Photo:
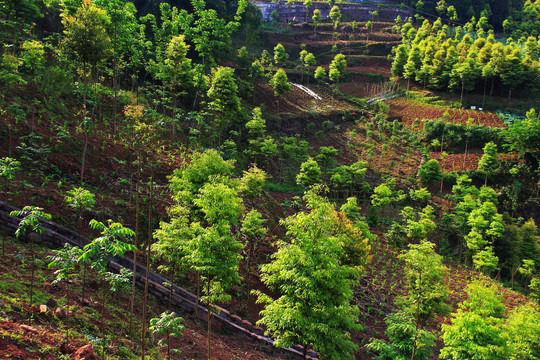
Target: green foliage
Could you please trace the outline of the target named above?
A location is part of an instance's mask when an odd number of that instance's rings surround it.
[[[291,85],[289,84],[287,76],[284,70],[279,68],[271,80],[270,83],[272,86],[274,90],[274,95],[276,96],[280,96],[291,89]]]
[[[115,293],[122,292],[126,293],[130,291],[131,287],[131,283],[132,273],[129,269],[122,268],[119,273],[115,273],[109,272],[105,273],[105,281],[109,283],[111,291]]]
[[[19,223],[15,235],[17,239],[22,239],[23,237],[28,235],[27,232],[34,232],[40,234],[44,233],[44,229],[40,219],[50,220],[52,218],[50,214],[44,212],[43,208],[32,206],[25,206],[22,210],[18,211],[14,211],[10,212],[11,216],[23,217]]]
[[[243,176],[240,180],[240,185],[239,189],[242,194],[248,197],[253,198],[260,195],[263,186],[266,180],[266,173],[255,165],[254,165],[247,170],[243,172]]]
[[[238,88],[234,76],[234,69],[226,67],[218,67],[212,78],[212,82],[207,94],[212,101],[208,104],[209,109],[213,111],[216,115],[216,121],[218,125],[223,126],[228,125],[238,112],[240,109],[240,101],[237,94]]]
[[[288,59],[288,55],[285,50],[284,46],[280,43],[279,43],[275,46],[274,51],[274,58],[275,64],[279,66],[284,64],[287,60]]]
[[[95,205],[95,201],[94,199],[95,195],[89,191],[81,187],[74,187],[73,189],[66,192],[65,200],[69,207],[76,211],[74,212],[80,213],[84,211],[91,211]]]
[[[308,189],[317,184],[321,183],[321,170],[317,162],[314,159],[310,158],[301,164],[300,171],[296,178],[297,183],[307,189]]]
[[[253,110],[252,115],[252,119],[246,123],[246,128],[251,136],[255,136],[255,137],[264,135],[266,131],[266,122],[262,117],[262,113],[260,108],[256,106]]]
[[[374,192],[371,196],[371,204],[376,208],[383,209],[390,205],[393,202],[400,202],[405,199],[406,195],[404,195],[402,190],[395,191],[395,178],[385,183],[381,184],[374,189]]]
[[[152,249],[158,257],[166,261],[166,264],[161,265],[162,269],[169,272],[174,273],[179,270],[181,271],[189,268],[189,264],[187,256],[188,252],[189,244],[195,234],[193,229],[189,224],[189,219],[190,215],[187,207],[177,204],[175,204],[168,209],[169,221],[161,221],[159,228],[154,231],[154,237],[157,241],[153,244]]]
[[[338,79],[343,76],[345,71],[346,65],[346,60],[345,55],[341,54],[337,54],[332,61],[329,67],[329,73],[328,73],[331,80],[332,81],[336,83],[340,80]]]
[[[50,261],[48,265],[48,269],[57,269],[54,273],[56,277],[52,284],[54,285],[59,282],[66,281],[76,277],[77,263],[78,259],[82,253],[82,249],[78,247],[72,247],[70,244],[66,243],[63,248],[57,250],[53,250],[54,255],[49,256],[48,258]]]
[[[418,189],[411,189],[409,193],[410,198],[414,201],[421,202],[419,203],[424,203],[430,199],[431,197],[431,193],[425,188],[422,187]]]
[[[260,61],[258,60],[256,60],[252,63],[250,73],[252,78],[255,79],[265,78],[264,77],[264,69]]]
[[[232,224],[236,224],[243,208],[242,205],[242,201],[238,195],[238,190],[227,185],[227,184],[216,182],[207,182],[199,191],[199,193],[193,201],[201,210],[204,215],[204,218],[208,224],[218,224],[223,223]]]
[[[362,232],[356,230],[347,218],[339,216],[328,201],[310,190],[305,197],[310,213],[300,212],[282,221],[286,228],[290,242],[280,242],[278,251],[272,255],[273,262],[262,266],[262,281],[273,291],[279,290],[280,296],[275,300],[260,292],[256,292],[259,297],[258,301],[267,305],[261,313],[262,317],[258,323],[266,326],[268,330],[275,338],[274,346],[285,347],[297,343],[307,347],[312,347],[323,355],[331,359],[350,358],[357,347],[350,339],[349,331],[357,330],[358,308],[350,305],[353,285],[357,280],[368,260],[369,245]],[[355,257],[343,257],[344,250],[353,244],[356,251]]]
[[[414,350],[414,359],[421,360],[426,360],[432,357],[433,351],[432,349],[436,342],[436,338],[434,334],[425,329],[416,329],[414,319],[408,312],[400,311],[386,317],[385,321],[387,325],[385,333],[389,340],[373,339],[366,346],[369,352],[373,352],[377,354],[375,358],[379,360],[406,360],[411,359]]]
[[[440,170],[440,166],[438,160],[432,159],[423,164],[418,173],[420,180],[423,184],[429,185],[438,182],[442,179],[442,174]]]
[[[64,14],[62,21],[65,28],[64,33],[64,38],[62,44],[62,48],[68,58],[75,60],[85,66],[89,64],[94,65],[98,63],[109,55],[110,43],[111,42],[106,30],[110,22],[110,18],[104,10],[98,8],[89,0],[83,0],[82,5],[79,7],[74,15]]]
[[[487,176],[493,173],[497,168],[499,164],[497,157],[497,148],[495,143],[490,142],[485,145],[483,149],[484,153],[478,164],[478,171],[486,175],[486,183],[487,181]]]
[[[4,178],[8,184],[12,179],[14,179],[15,174],[20,170],[21,163],[15,159],[10,157],[6,157],[4,158],[0,158],[0,178]]]
[[[540,310],[537,305],[529,303],[516,307],[510,314],[505,329],[509,337],[508,345],[509,349],[509,360],[531,360],[540,358]]]
[[[176,200],[183,203],[189,204],[201,187],[213,177],[225,177],[231,174],[234,167],[234,160],[224,160],[215,149],[210,149],[203,152],[196,152],[192,154],[191,163],[174,170],[172,177],[170,179],[170,188],[173,193]]]
[[[334,29],[336,29],[339,25],[342,15],[340,10],[338,6],[334,5],[331,9],[329,15],[330,18],[334,24]]]
[[[242,233],[246,235],[249,239],[253,239],[253,242],[257,242],[257,240],[264,238],[265,234],[267,233],[268,229],[264,227],[264,220],[262,217],[261,213],[255,210],[252,210],[246,214],[243,220],[242,225],[242,230],[241,228]]]
[[[448,269],[442,264],[442,256],[438,255],[434,250],[435,244],[427,240],[423,240],[418,244],[410,244],[408,251],[399,256],[405,263],[404,271],[405,275],[407,294],[399,298],[398,301],[406,310],[416,322],[422,326],[434,319],[434,317],[445,313],[449,309],[445,303],[449,298],[450,291],[448,284],[443,280],[448,273]]]
[[[150,323],[149,330],[155,336],[162,336],[166,335],[166,339],[159,339],[158,345],[162,346],[166,341],[167,349],[167,355],[170,359],[170,336],[179,337],[183,336],[182,330],[184,330],[184,326],[182,323],[183,319],[171,311],[167,311],[162,313],[159,317],[150,319]]]
[[[338,150],[336,149],[332,146],[328,146],[328,147],[323,146],[319,148],[319,154],[316,155],[315,159],[320,163],[327,168],[328,168],[332,167],[336,165],[336,160],[334,159],[338,154]]]
[[[316,80],[321,81],[326,77],[326,72],[323,67],[318,66],[315,71],[314,76]]]
[[[37,71],[42,67],[44,59],[44,53],[45,53],[43,44],[41,42],[34,40],[27,40],[22,44],[22,48],[23,66],[31,75]]]
[[[507,335],[503,328],[503,317],[505,308],[498,290],[495,285],[487,286],[479,282],[473,282],[466,289],[469,298],[458,305],[458,311],[452,314],[451,324],[442,324],[444,347],[441,351],[440,358],[445,359],[462,360],[491,359],[507,359],[509,354],[507,344]]]
[[[502,134],[506,141],[505,147],[510,151],[519,151],[522,156],[526,153],[532,153],[537,158],[539,158],[538,146],[536,146],[540,140],[540,121],[538,118],[537,112],[532,108],[527,114],[526,119],[509,126],[507,130],[503,130]]]
[[[76,261],[86,263],[90,262],[92,267],[101,272],[105,272],[111,257],[116,256],[122,256],[128,251],[137,251],[136,246],[123,241],[135,236],[135,233],[130,229],[117,222],[113,222],[110,218],[105,224],[94,219],[90,220],[90,227],[101,232],[101,236],[97,237],[90,243],[84,246],[83,252]]]

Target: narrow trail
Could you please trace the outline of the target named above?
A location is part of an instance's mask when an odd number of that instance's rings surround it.
[[[256,341],[273,344],[273,339],[264,335],[264,329],[242,319],[236,315],[231,315],[229,311],[216,306],[220,313],[213,313],[212,326],[220,329],[225,327],[243,336]],[[83,248],[90,241],[72,230],[50,221],[41,219],[44,229],[42,240],[62,248],[66,243]],[[171,295],[170,288],[163,285],[172,283],[170,280],[151,270],[149,276],[149,292],[167,305]],[[188,312],[195,312],[196,296],[180,286],[173,284],[172,304]],[[14,234],[18,227],[19,218],[9,215],[11,211],[21,210],[4,202],[0,201],[0,229],[10,234]],[[133,271],[133,264],[131,260],[125,257],[114,257],[110,264],[111,269],[118,272],[123,268]],[[136,272],[136,285],[144,289],[147,268],[137,263]],[[299,357],[303,356],[303,346],[295,345],[290,348],[282,348],[285,352]],[[206,307],[198,305],[198,318],[206,323],[208,311]],[[318,354],[310,349],[307,359],[318,360]]]

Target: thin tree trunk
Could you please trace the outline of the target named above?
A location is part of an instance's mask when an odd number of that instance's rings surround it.
[[[66,282],[66,310],[65,315],[66,315],[65,319],[66,327],[66,341],[65,339],[66,345],[66,349],[70,348],[69,347],[69,318],[68,314],[69,304],[70,297],[69,296],[71,292],[71,290],[68,284],[68,282]]]
[[[486,91],[487,79],[486,77],[484,84],[483,98],[482,105],[482,109],[483,109],[485,105]]]
[[[130,300],[130,312],[131,316],[130,317],[129,331],[133,336],[133,329],[134,309],[135,293],[136,277],[138,245],[139,220],[139,174],[137,177],[137,182],[135,187],[136,195],[136,203],[135,226],[135,235],[134,240],[135,250],[133,256],[133,269],[132,284]]]
[[[464,85],[464,81],[462,81],[461,95],[460,100],[460,108],[462,107],[463,99]]]
[[[208,324],[207,345],[207,358],[210,360],[211,350],[211,344],[210,340],[211,332],[211,320],[212,316],[211,307],[210,301],[209,300],[207,306],[208,320]],[[207,282],[207,296],[210,296],[210,288],[211,282],[210,277],[209,275]]]
[[[466,156],[467,158],[468,145],[469,139],[467,138],[465,150],[463,161],[463,166],[465,169]]]
[[[196,276],[196,284],[197,292],[195,305],[195,309],[194,316],[196,320],[198,317],[198,313],[200,294],[200,273],[201,272],[197,271]]]
[[[102,279],[101,283],[102,291],[102,307],[100,317],[100,328],[103,343],[101,348],[102,350],[102,358],[105,358],[105,343],[104,322],[105,324],[104,317],[104,312],[106,304],[106,286]]]
[[[117,128],[117,92],[118,94],[117,85],[117,74],[118,70],[117,57],[117,27],[116,10],[116,6],[115,8],[114,37],[114,46],[113,44],[114,49],[113,72],[113,89],[114,93],[113,118],[113,133],[116,134]]]
[[[81,290],[81,296],[82,294],[81,302],[83,302],[84,304],[85,294],[86,276],[86,268],[83,264],[82,271],[83,269],[83,280]]]
[[[152,233],[151,225],[152,217],[153,188],[153,168],[151,172],[150,191],[150,197],[148,213],[148,232],[146,260],[146,271],[145,286],[143,298],[143,308],[142,331],[141,337],[142,339],[142,359],[144,360],[145,358],[146,345],[145,341],[147,306],[148,291],[149,281],[150,263],[151,255]]]
[[[30,241],[30,248],[32,261],[31,268],[31,274],[30,293],[30,303],[32,306],[33,302],[33,285],[34,281],[35,263],[35,258],[33,245],[33,241],[31,239]]]
[[[83,127],[83,130],[85,134],[85,142],[82,155],[81,164],[80,183],[83,184],[85,161],[86,154],[88,142],[88,138],[86,128],[86,120],[87,112],[86,101],[87,91],[86,62],[83,65],[83,119],[82,123]]]
[[[303,354],[302,356],[303,360],[306,360],[307,357],[308,347],[309,346],[305,345],[303,347]]]

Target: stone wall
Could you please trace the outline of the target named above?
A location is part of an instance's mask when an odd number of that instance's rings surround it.
[[[378,5],[370,4],[363,4],[337,4],[342,14],[342,21],[354,20],[359,21],[367,21],[371,19],[370,11],[379,11],[379,17],[375,20],[380,21],[392,22],[399,14],[405,22],[413,13],[408,9],[402,9],[398,6],[383,6],[379,9]],[[281,21],[286,21],[286,19],[302,22],[306,20],[306,8],[302,2],[295,2],[290,8],[284,0],[279,3],[255,3],[262,11],[264,21],[272,21],[271,15],[274,10],[278,13]],[[308,22],[312,22],[313,11],[318,8],[321,13],[321,17],[322,21],[330,21],[329,16],[331,6],[327,3],[314,3],[309,10],[307,18]],[[376,2],[372,0],[371,3]]]

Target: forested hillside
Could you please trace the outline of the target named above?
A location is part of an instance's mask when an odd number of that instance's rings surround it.
[[[290,7],[305,9],[305,17],[283,17],[275,10],[265,23],[258,4],[250,1],[0,0],[0,237],[2,241],[0,268],[0,357],[22,359],[314,359],[540,359],[540,237],[536,222],[540,221],[540,81],[539,1],[391,1],[368,5],[331,1],[281,1]],[[397,15],[391,22],[381,21],[382,12]],[[408,7],[414,16],[400,17]]]

